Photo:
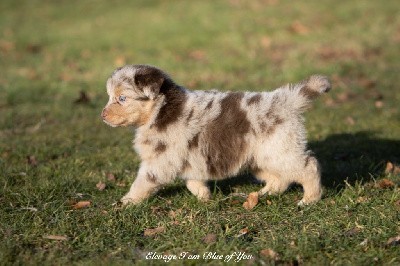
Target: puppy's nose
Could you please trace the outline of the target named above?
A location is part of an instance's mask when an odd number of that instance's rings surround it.
[[[106,109],[104,108],[102,111],[101,116],[103,119],[106,118],[106,117],[108,114]]]

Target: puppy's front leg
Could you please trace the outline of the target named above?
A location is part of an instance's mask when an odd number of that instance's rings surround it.
[[[124,197],[122,197],[121,201],[123,205],[132,204],[137,204],[141,202],[155,192],[161,187],[161,183],[158,182],[157,178],[153,173],[147,172],[142,169],[139,169],[137,177],[134,182],[133,182],[129,191]]]

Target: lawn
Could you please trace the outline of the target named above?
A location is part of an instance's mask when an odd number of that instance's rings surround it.
[[[75,1],[23,1],[1,0],[0,5],[0,236],[0,265],[112,264],[153,263],[194,264],[199,263],[222,264],[241,259],[238,264],[329,265],[400,265],[400,75],[400,6],[397,0],[377,1],[316,1],[263,0],[195,1]],[[164,69],[179,83],[190,89],[253,90],[269,90],[286,83],[299,81],[314,73],[326,74],[334,84],[332,91],[318,99],[306,114],[309,144],[321,163],[325,193],[321,202],[300,209],[295,203],[302,197],[301,187],[294,186],[282,195],[262,197],[254,209],[246,210],[242,206],[246,199],[241,194],[259,190],[262,186],[245,173],[226,181],[210,183],[214,200],[201,204],[178,180],[141,205],[124,208],[115,203],[126,193],[138,170],[139,159],[132,149],[133,129],[109,127],[100,120],[100,113],[107,100],[105,82],[115,68],[123,64],[152,64]]]

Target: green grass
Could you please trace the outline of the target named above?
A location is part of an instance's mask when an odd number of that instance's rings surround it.
[[[400,264],[400,245],[385,245],[389,238],[400,235],[400,175],[384,173],[386,162],[400,163],[400,78],[400,7],[397,0],[380,1],[272,1],[74,1],[4,1],[0,2],[0,236],[0,264],[116,264],[149,263],[144,258],[148,252],[175,255],[185,252],[202,255],[205,251],[225,255],[240,251],[253,256],[252,262],[258,264],[312,265],[331,264],[345,265]],[[177,82],[193,89],[266,90],[290,82],[296,82],[313,73],[324,73],[333,79],[333,90],[316,101],[312,109],[306,113],[309,144],[319,159],[323,168],[324,198],[315,205],[300,209],[295,205],[303,193],[297,186],[280,196],[263,198],[254,210],[247,211],[242,208],[243,198],[228,196],[232,192],[250,192],[260,189],[261,185],[237,178],[210,184],[214,192],[212,202],[200,203],[178,182],[166,188],[143,204],[125,210],[113,205],[128,189],[138,170],[139,159],[132,150],[132,131],[124,128],[113,129],[103,124],[99,116],[107,98],[104,82],[113,70],[124,62],[153,64],[169,72]],[[144,236],[144,230],[164,225],[165,231],[152,237]],[[89,208],[74,210],[71,204],[83,200],[92,201]],[[87,104],[73,104],[84,90],[92,100]],[[279,254],[279,259],[266,258],[259,252],[270,248]],[[219,260],[184,260],[185,264],[202,263],[224,264]],[[378,185],[384,177],[395,184],[385,189]],[[202,239],[209,234],[216,234],[216,241],[206,244]],[[47,240],[47,235],[66,236],[66,240]],[[106,189],[100,192],[95,186],[99,181],[106,182]],[[117,181],[107,180],[107,173],[115,174]],[[248,228],[248,233],[238,238],[239,230]],[[28,162],[28,156],[34,156],[36,163]]]

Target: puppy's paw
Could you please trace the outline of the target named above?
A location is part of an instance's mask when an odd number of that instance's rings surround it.
[[[202,202],[206,202],[210,200],[211,198],[211,194],[209,190],[205,190],[207,191],[204,191],[200,194],[197,195],[198,200]]]
[[[128,195],[125,195],[125,196],[121,198],[120,202],[121,202],[123,206],[134,205],[136,205],[140,203],[141,201],[142,203],[142,199],[135,198]]]
[[[304,207],[308,205],[314,204],[319,201],[320,198],[316,198],[312,200],[308,200],[303,198],[303,199],[300,200],[297,204],[297,206],[302,207]]]

